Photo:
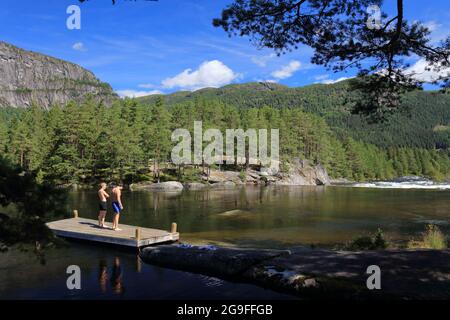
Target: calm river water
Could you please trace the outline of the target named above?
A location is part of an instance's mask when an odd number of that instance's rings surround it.
[[[290,248],[313,244],[330,246],[348,241],[357,236],[382,228],[388,238],[395,241],[406,241],[419,235],[429,223],[437,224],[445,233],[450,234],[450,190],[416,189],[387,189],[340,187],[249,187],[235,190],[185,191],[176,193],[125,192],[123,198],[125,208],[120,222],[128,224],[164,229],[169,229],[171,222],[177,222],[182,242],[268,248]],[[49,252],[46,265],[42,266],[29,255],[12,252],[0,255],[0,298],[30,298],[95,299],[100,298],[209,299],[213,298],[228,299],[282,299],[291,297],[251,285],[234,283],[209,277],[161,268],[141,263],[133,253],[87,244],[71,243],[69,248]],[[77,209],[82,217],[97,218],[97,203],[96,192],[83,192],[71,193],[67,210]],[[80,266],[82,271],[82,290],[69,291],[66,287],[66,267],[73,264]]]

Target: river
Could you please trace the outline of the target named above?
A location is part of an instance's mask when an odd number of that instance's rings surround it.
[[[185,191],[177,193],[124,192],[123,199],[125,209],[120,221],[127,224],[164,229],[169,229],[171,222],[177,222],[182,242],[266,248],[295,248],[300,246],[319,245],[331,247],[336,244],[347,242],[353,238],[381,228],[388,239],[397,242],[405,242],[414,237],[418,237],[428,223],[437,224],[445,233],[450,234],[450,190],[443,188],[410,189],[406,188],[393,188],[383,185],[379,188],[339,186],[323,187],[250,187],[228,190]],[[93,299],[105,298],[198,299],[283,299],[292,297],[248,284],[234,283],[200,275],[166,269],[141,263],[134,253],[94,245],[71,242],[68,248],[49,251],[46,266],[42,266],[29,254],[22,254],[15,251],[0,255],[0,298]],[[98,205],[95,191],[79,191],[70,194],[67,210],[77,209],[82,217],[96,218]],[[69,291],[66,287],[66,268],[70,265],[79,265],[82,271],[82,290]]]

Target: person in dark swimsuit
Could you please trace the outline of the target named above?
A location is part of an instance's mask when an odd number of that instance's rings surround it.
[[[105,219],[107,211],[107,198],[109,198],[109,194],[106,191],[107,186],[105,182],[100,184],[100,189],[98,190],[99,204],[99,212],[98,221],[100,229],[105,227]]]

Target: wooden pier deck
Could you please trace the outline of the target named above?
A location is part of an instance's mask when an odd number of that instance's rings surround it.
[[[179,234],[176,230],[176,224],[172,224],[172,231],[168,231],[132,226],[122,224],[118,225],[121,231],[115,231],[109,228],[102,228],[98,227],[98,221],[76,217],[47,223],[47,225],[57,236],[74,239],[105,243],[121,246],[137,248],[156,244],[179,241]],[[107,222],[106,226],[111,226]]]

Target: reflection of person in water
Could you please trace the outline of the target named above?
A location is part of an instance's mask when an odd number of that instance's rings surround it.
[[[101,291],[104,293],[106,292],[107,280],[108,280],[107,267],[106,261],[102,260],[100,260],[99,269],[99,283]]]
[[[113,263],[111,282],[112,288],[115,294],[123,294],[124,292],[124,288],[122,282],[122,270],[120,265],[120,261],[119,257],[115,257],[114,264]]]

